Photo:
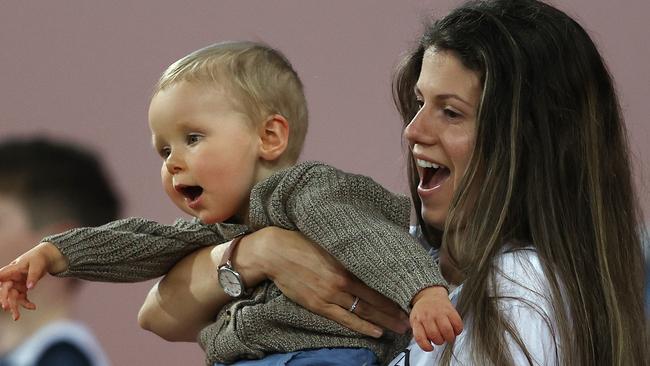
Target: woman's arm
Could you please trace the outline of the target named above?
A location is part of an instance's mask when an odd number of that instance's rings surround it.
[[[346,271],[332,256],[306,239],[298,232],[269,227],[245,236],[240,243],[233,261],[234,266],[241,275],[248,287],[253,287],[266,279],[272,279],[286,296],[311,311],[333,320],[351,329],[370,336],[379,337],[385,328],[401,333],[408,329],[408,317],[391,301],[366,286]],[[140,326],[170,341],[195,341],[199,330],[211,323],[220,309],[232,299],[221,290],[216,278],[216,269],[227,244],[199,250],[178,263],[161,282],[152,288],[139,314]],[[354,313],[347,311],[354,300],[357,295],[360,299]]]
[[[217,284],[216,277],[216,264],[218,259],[230,243],[203,248],[196,251],[186,257],[173,267],[169,273],[150,290],[138,315],[138,322],[143,329],[151,331],[166,340],[171,341],[177,341],[194,342],[200,329],[211,323],[217,311],[230,300]]]

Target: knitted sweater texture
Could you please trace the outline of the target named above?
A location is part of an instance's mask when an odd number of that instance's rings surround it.
[[[99,281],[130,282],[152,279],[167,273],[175,263],[198,248],[227,242],[240,233],[272,226],[298,231],[324,248],[364,283],[394,301],[406,312],[414,295],[422,289],[434,285],[447,285],[427,251],[408,232],[410,205],[408,198],[391,193],[368,177],[346,173],[319,162],[305,162],[278,172],[253,187],[250,198],[249,226],[225,223],[205,225],[196,220],[179,220],[170,226],[139,218],[119,220],[100,227],[75,229],[43,239],[55,244],[69,260],[69,270],[58,275]],[[380,340],[364,336],[303,308],[284,296],[272,282],[266,281],[255,288],[250,296],[232,301],[219,312],[215,322],[202,330],[199,335],[199,342],[206,353],[207,364],[259,358],[269,353],[328,347],[365,347],[374,351],[383,364],[410,341],[410,334],[396,335],[388,332]]]

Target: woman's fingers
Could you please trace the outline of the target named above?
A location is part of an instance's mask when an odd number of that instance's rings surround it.
[[[342,325],[347,328],[365,335],[377,338],[381,337],[383,334],[383,329],[359,317],[354,313],[337,305],[331,305],[324,316]]]
[[[395,303],[369,287],[358,280],[351,281],[348,291],[352,294],[358,296],[361,300],[355,310],[355,314],[364,319],[370,322],[397,333],[402,334],[406,332],[410,327],[408,315]]]
[[[302,306],[315,313],[335,321],[348,328],[370,336],[380,337],[384,328],[403,334],[408,328],[408,318],[404,312],[390,300],[368,287],[350,273],[332,256],[323,249],[311,242],[298,232],[291,232],[277,229],[274,235],[278,236],[277,241],[282,243],[282,250],[268,250],[264,262],[265,273],[286,296]],[[360,298],[353,314],[349,311],[356,295]]]

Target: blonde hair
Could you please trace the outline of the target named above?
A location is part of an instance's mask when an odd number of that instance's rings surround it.
[[[228,90],[238,105],[253,121],[258,122],[273,114],[279,114],[288,120],[290,130],[288,146],[282,158],[294,164],[301,152],[308,126],[308,115],[306,99],[303,92],[303,85],[292,65],[282,53],[264,44],[244,41],[218,43],[196,50],[173,63],[164,71],[154,89],[154,95],[163,90],[182,81],[193,83],[216,84]]]

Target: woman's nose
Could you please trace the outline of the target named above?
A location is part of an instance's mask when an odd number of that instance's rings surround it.
[[[417,143],[426,143],[431,144],[433,138],[431,128],[433,126],[427,126],[424,116],[425,114],[424,107],[418,111],[418,112],[404,129],[403,134],[404,138],[412,144]]]

